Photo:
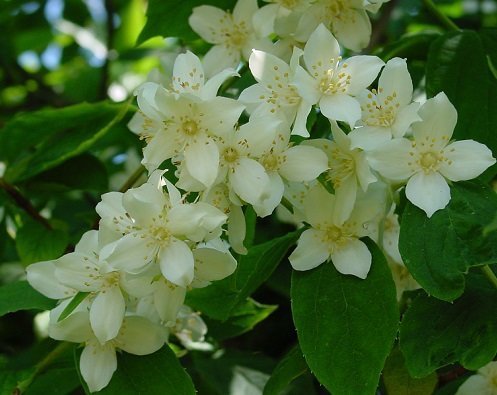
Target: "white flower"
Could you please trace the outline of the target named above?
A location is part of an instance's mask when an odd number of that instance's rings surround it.
[[[486,365],[479,369],[476,374],[469,377],[459,388],[456,393],[456,395],[497,395],[497,361],[491,361]]]
[[[252,48],[269,49],[271,46],[271,40],[262,37],[255,31],[253,23],[253,16],[258,11],[257,0],[238,0],[233,10],[233,13],[227,12],[215,7],[208,5],[204,5],[194,8],[192,14],[189,19],[189,24],[194,31],[207,42],[215,45],[207,52],[204,58],[204,69],[209,76],[219,71],[229,67],[236,68],[242,58],[248,61]]]
[[[367,247],[359,238],[366,234],[363,224],[370,221],[370,213],[366,214],[363,210],[367,207],[355,210],[347,222],[342,224],[336,222],[336,211],[342,209],[337,203],[334,195],[330,194],[319,185],[311,189],[304,203],[304,212],[306,220],[312,227],[304,231],[298,241],[297,247],[288,258],[294,270],[310,270],[331,259],[334,266],[341,274],[350,274],[363,279],[367,277],[371,264],[372,256]]]
[[[102,343],[95,337],[90,326],[89,313],[80,309],[58,323],[58,319],[66,304],[61,304],[51,312],[49,334],[53,339],[79,343],[84,343],[84,348],[80,360],[80,371],[91,392],[99,391],[108,385],[117,366],[116,348],[137,355],[146,355],[155,352],[164,345],[167,333],[164,328],[151,322],[143,317],[135,316],[128,316],[124,318],[121,328],[114,338]]]
[[[258,204],[269,195],[270,179],[263,165],[257,161],[265,151],[269,149],[276,135],[276,130],[282,123],[277,117],[262,117],[253,119],[228,135],[218,139],[220,154],[220,169],[217,183],[226,183],[230,189],[230,198],[234,204],[239,204],[239,200],[235,196],[231,196],[233,192],[243,201],[252,205]]]
[[[309,136],[306,126],[307,117],[311,109],[311,104],[303,100],[294,86],[290,85],[296,69],[300,56],[301,50],[295,48],[290,65],[273,55],[262,51],[254,50],[249,60],[249,67],[254,77],[259,83],[246,88],[240,95],[239,100],[244,103],[251,104],[256,107],[251,112],[251,116],[259,116],[274,115],[282,118],[288,124],[293,124],[292,134],[300,135],[305,137]]]
[[[392,138],[399,138],[405,134],[412,123],[421,120],[417,113],[420,103],[411,103],[413,90],[412,82],[405,59],[393,58],[387,62],[379,79],[378,90],[364,91],[358,97],[362,112],[362,118],[360,122],[363,126],[355,129],[349,134],[352,148],[360,148],[366,150],[374,149]]]
[[[289,181],[300,182],[312,181],[328,168],[328,159],[325,153],[321,149],[307,145],[300,145],[294,146],[290,144],[290,133],[279,132],[272,144],[263,154],[259,161],[265,168],[270,180],[269,196],[260,203],[255,205],[254,208],[259,217],[263,217],[271,214],[281,201],[284,191],[285,185],[283,180]]]
[[[322,149],[328,156],[328,170],[326,174],[327,179],[332,183],[335,191],[336,203],[342,210],[335,210],[335,222],[341,224],[349,217],[355,204],[358,190],[360,188],[365,192],[370,184],[376,181],[376,177],[372,174],[364,153],[358,149],[351,149],[351,145],[349,137],[341,130],[335,122],[330,123],[332,127],[333,141],[319,139],[307,141],[305,144],[311,144]]]
[[[154,180],[154,174],[150,181],[137,188],[131,189],[123,194],[114,193],[97,205],[97,211],[102,217],[101,227],[103,232],[123,236],[103,247],[100,258],[111,261],[115,268],[136,273],[150,263],[158,263],[165,279],[184,288],[194,280],[194,257],[192,250],[196,243],[220,236],[222,226],[227,216],[214,207],[205,203],[183,203],[179,191],[168,182],[168,195],[162,191],[162,179]]]
[[[457,121],[457,111],[442,91],[433,98],[426,101],[419,111],[422,121],[413,124],[413,141],[403,138],[392,140],[383,144],[381,148],[372,151],[368,158],[370,165],[382,175],[387,178],[394,181],[403,181],[407,180],[406,195],[409,201],[426,212],[427,216],[431,217],[433,213],[447,206],[450,200],[450,189],[446,180],[455,181],[468,180],[478,176],[497,161],[492,157],[492,152],[483,144],[470,140],[457,141],[450,143],[453,131]]]
[[[373,82],[385,62],[375,56],[355,56],[343,61],[340,55],[340,48],[337,41],[326,27],[321,24],[312,34],[305,46],[303,56],[307,72],[301,66],[297,66],[294,82],[300,95],[308,102],[312,104],[318,103],[322,113],[331,120],[346,121],[352,128],[361,117],[361,108],[356,96]]]
[[[314,29],[321,23],[325,25],[334,35],[342,45],[354,51],[358,51],[364,48],[369,44],[371,33],[371,24],[368,16],[365,10],[364,0],[316,0],[304,13],[300,19],[297,27],[295,35],[298,40],[304,42],[308,39]]]

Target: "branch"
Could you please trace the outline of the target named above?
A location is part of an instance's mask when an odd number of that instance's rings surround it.
[[[7,182],[2,178],[0,178],[0,188],[6,191],[6,192],[16,204],[19,207],[27,213],[31,217],[36,221],[40,223],[49,230],[53,229],[48,220],[40,214],[27,198],[25,198],[17,188],[13,185]]]

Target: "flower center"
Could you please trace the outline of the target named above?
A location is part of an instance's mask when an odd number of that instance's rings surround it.
[[[326,3],[324,10],[325,10],[326,18],[327,20],[331,21],[342,18],[345,16],[348,7],[347,6],[346,1],[342,0],[328,0]]]
[[[111,272],[106,274],[105,273],[103,280],[102,292],[104,292],[106,288],[107,289],[115,286],[119,286],[120,282],[120,276],[119,272]]]
[[[339,60],[330,59],[330,63],[334,64],[333,68],[327,70],[325,75],[321,79],[319,85],[319,89],[323,94],[328,95],[339,93],[345,93],[347,90],[347,86],[350,84],[351,76],[343,71],[339,72]],[[347,64],[343,64],[342,68],[346,68]]]
[[[151,225],[148,230],[149,237],[151,238],[157,243],[164,246],[168,244],[170,239],[171,235],[169,231],[165,226],[161,225]]]
[[[280,165],[280,160],[279,156],[273,153],[268,153],[268,154],[264,156],[261,160],[261,162],[264,167],[267,171],[275,171],[279,169]]]
[[[233,163],[237,161],[239,157],[239,153],[238,152],[235,148],[231,147],[227,147],[223,152],[223,154],[222,155],[226,163]]]
[[[335,143],[332,143],[333,146],[329,160],[330,169],[327,174],[328,179],[333,183],[334,188],[338,188],[347,178],[354,174],[355,170],[355,163],[353,157],[345,152],[339,149]]]
[[[378,99],[377,92],[374,88],[368,95],[369,100],[365,108],[361,106],[364,116],[366,125],[373,126],[388,127],[392,126],[395,121],[397,111],[400,106],[400,104],[396,102],[397,94],[395,91],[381,102]],[[378,91],[382,92],[381,87]]]
[[[330,254],[338,247],[345,245],[350,238],[352,236],[344,233],[343,229],[333,225],[331,225],[324,229],[323,242],[329,245]]]
[[[182,123],[182,130],[185,135],[189,136],[193,136],[197,133],[199,129],[197,124],[195,121],[191,120],[187,120]]]
[[[438,168],[439,163],[442,159],[439,154],[435,153],[437,152],[428,151],[421,154],[419,161],[419,163],[425,173],[427,174],[431,172],[436,171]]]

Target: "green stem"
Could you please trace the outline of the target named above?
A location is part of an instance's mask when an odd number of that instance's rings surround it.
[[[40,214],[27,198],[25,198],[17,188],[13,185],[9,183],[2,178],[0,178],[0,188],[4,190],[16,204],[19,207],[27,213],[31,217],[36,221],[40,223],[49,230],[52,230],[52,227],[48,220],[42,216]]]
[[[432,0],[423,0],[423,3],[425,7],[430,14],[440,22],[440,24],[450,31],[460,31],[460,28],[451,20],[439,10]]]
[[[35,369],[31,375],[26,379],[18,383],[18,384],[14,392],[20,394],[24,393],[31,384],[36,377],[41,373],[49,366],[64,352],[71,346],[73,345],[73,343],[65,342],[61,342],[43,359],[35,366]]]
[[[496,289],[497,287],[497,277],[490,267],[487,265],[483,266],[480,267],[482,271],[489,280],[494,286]]]
[[[120,189],[119,191],[124,193],[134,185],[146,170],[141,164],[140,167],[133,172]]]

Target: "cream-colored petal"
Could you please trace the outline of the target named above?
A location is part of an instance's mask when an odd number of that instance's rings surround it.
[[[309,38],[304,48],[304,55],[303,55],[306,67],[311,73],[315,71],[321,76],[325,74],[327,70],[334,68],[335,63],[338,59],[340,55],[340,47],[338,42],[329,30],[321,23],[314,31]]]
[[[232,188],[237,195],[246,202],[250,204],[257,204],[263,197],[269,185],[270,181],[268,176],[263,166],[259,163],[252,159],[246,158],[241,158],[238,165],[229,174],[229,180]]]
[[[416,206],[425,211],[428,217],[430,217],[437,211],[446,207],[450,200],[450,189],[444,177],[437,172],[433,172],[426,174],[421,171],[412,176],[409,180],[406,187],[406,196],[408,200]]]
[[[393,96],[396,98],[395,102],[399,103],[402,107],[407,105],[412,101],[413,86],[411,77],[407,68],[407,60],[396,57],[389,60],[386,64],[379,78],[378,86],[380,89],[378,96],[381,99],[385,99],[389,96]]]
[[[230,244],[235,252],[243,255],[247,254],[247,249],[243,244],[246,234],[246,223],[244,214],[241,207],[236,205],[231,205],[228,222],[228,236]]]
[[[350,13],[348,17],[341,18],[337,18],[332,22],[333,32],[340,43],[344,46],[354,51],[359,51],[367,46],[369,43],[371,35],[371,23],[367,14],[364,10],[349,8],[348,12]]]
[[[237,262],[229,252],[222,251],[212,248],[198,248],[193,251],[193,253],[195,260],[195,278],[203,282],[208,282],[220,280],[232,274],[235,270],[237,266]]]
[[[83,350],[80,361],[80,368],[81,374],[88,386],[90,392],[95,392],[99,391],[108,385],[117,367],[117,360],[114,346],[109,343],[101,346],[96,340],[88,343]]]
[[[353,275],[362,279],[366,278],[371,266],[372,260],[372,256],[366,245],[361,241],[357,239],[349,239],[347,243],[336,248],[334,250],[331,254],[331,259],[335,267],[340,273]]]
[[[329,251],[329,247],[323,239],[324,235],[323,232],[313,229],[308,229],[302,233],[297,243],[297,247],[288,258],[292,266],[296,270],[303,271],[312,269],[318,266],[329,258],[330,254]]]
[[[446,160],[441,163],[439,171],[443,176],[453,181],[469,180],[477,177],[497,161],[493,158],[492,153],[489,148],[485,145],[472,140],[463,140],[451,143],[443,150],[443,154]]]
[[[92,329],[100,343],[102,344],[116,337],[123,321],[126,306],[122,293],[118,285],[103,288],[93,301],[90,310],[90,321]]]
[[[189,246],[184,242],[175,238],[171,238],[169,244],[161,249],[159,256],[159,262],[162,273],[166,279],[175,284],[182,287],[187,287],[192,281],[194,277],[194,258]]]
[[[27,275],[27,280],[32,287],[39,292],[49,298],[54,299],[63,299],[72,296],[76,293],[76,290],[61,283],[55,276],[56,267],[54,261],[44,261],[29,265],[26,269]]]
[[[205,186],[205,188],[210,188],[214,183],[217,177],[219,169],[219,150],[217,144],[207,138],[203,138],[199,137],[185,148],[184,153],[184,163],[190,175]]]
[[[129,316],[124,319],[122,327],[116,340],[119,344],[119,348],[129,353],[136,355],[148,355],[160,349],[164,344],[167,338],[165,328],[153,323],[144,317],[136,316]]]
[[[63,256],[56,261],[54,274],[56,279],[62,284],[70,288],[83,292],[91,292],[100,289],[101,281],[99,277],[100,271],[100,267],[94,259],[89,255],[73,252]]]
[[[348,73],[351,77],[348,87],[347,93],[351,95],[356,95],[369,86],[375,80],[384,64],[384,63],[379,57],[368,55],[359,55],[346,59],[343,63],[341,71]],[[348,66],[345,68],[345,64]]]
[[[408,163],[412,160],[409,152],[411,152],[412,148],[411,142],[404,138],[400,138],[389,141],[383,144],[381,148],[370,151],[367,155],[367,159],[371,167],[377,171],[383,176],[394,181],[403,181],[410,177],[414,173]]]
[[[285,161],[284,161],[279,170],[280,174],[286,179],[290,181],[296,181],[301,182],[306,181],[310,181],[316,178],[328,168],[328,158],[324,152],[317,148],[309,146],[299,145],[290,148],[284,152]]]
[[[426,101],[420,108],[418,113],[423,121],[414,123],[412,127],[415,140],[418,142],[435,139],[435,149],[441,149],[448,143],[452,136],[457,120],[457,111],[447,97],[444,92],[441,92],[434,97]]]
[[[335,121],[343,121],[348,123],[353,128],[356,123],[361,117],[361,110],[359,102],[354,98],[346,94],[335,94],[331,95],[324,95],[319,102],[319,106],[322,113],[329,119]]]
[[[199,96],[200,92],[204,85],[205,78],[203,68],[199,58],[190,51],[186,51],[186,53],[180,54],[177,57],[174,64],[172,82],[173,89],[178,92],[190,93]]]
[[[231,22],[226,12],[219,8],[208,5],[202,5],[193,9],[193,12],[190,16],[188,21],[191,28],[195,32],[208,43],[215,44],[219,44],[223,42],[224,38],[221,32],[222,28],[225,28],[231,26]]]
[[[153,297],[156,310],[162,320],[166,323],[174,322],[175,321],[179,310],[185,300],[186,292],[186,288],[175,285],[163,279],[157,281]]]

